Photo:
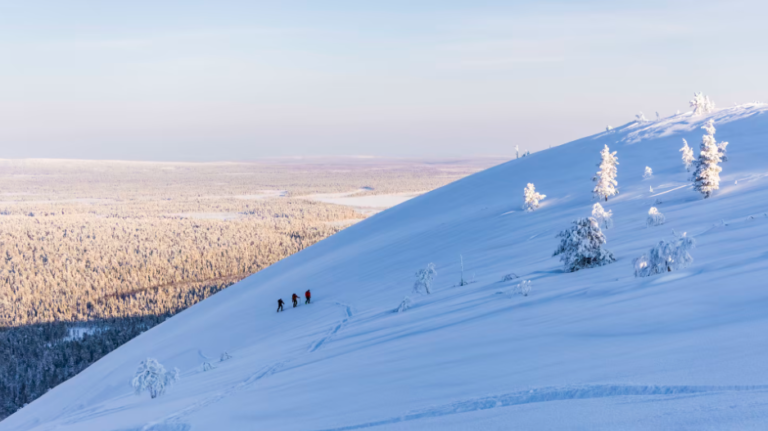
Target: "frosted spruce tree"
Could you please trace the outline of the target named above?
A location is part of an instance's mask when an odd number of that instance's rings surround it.
[[[647,119],[641,111],[640,113],[636,115],[636,122],[641,123],[647,122],[648,121]]]
[[[661,225],[665,223],[665,217],[656,207],[652,207],[649,209],[648,216],[646,222],[646,226],[648,227]]]
[[[601,152],[601,163],[598,165],[600,169],[592,179],[597,183],[593,190],[594,196],[598,199],[608,201],[608,198],[619,193],[617,187],[617,180],[616,182],[618,159],[616,156],[617,152],[611,153],[608,146],[606,144],[604,148]]]
[[[642,277],[669,272],[686,267],[692,263],[693,259],[689,251],[695,247],[695,242],[693,238],[687,237],[686,232],[681,235],[675,234],[675,239],[671,242],[661,241],[647,253],[633,261],[636,277]]]
[[[556,237],[561,238],[561,242],[553,255],[558,256],[563,263],[566,272],[574,272],[580,269],[588,268],[606,265],[615,261],[613,254],[602,247],[606,240],[596,220],[591,218],[582,218],[575,221],[573,226],[559,233]]]
[[[161,395],[176,382],[178,381],[180,372],[177,367],[169,373],[155,358],[148,358],[141,362],[135,376],[131,382],[135,392],[138,395],[145,391],[149,392],[151,399]]]
[[[600,203],[593,204],[592,217],[597,221],[599,225],[606,229],[612,228],[613,224],[612,215],[612,211],[605,211]]]
[[[719,174],[723,169],[717,164],[721,162],[720,152],[714,137],[715,129],[711,119],[702,127],[706,133],[702,139],[699,158],[695,164],[695,170],[692,176],[695,190],[703,194],[705,199],[710,197],[714,191],[719,189],[719,185],[720,179]]]
[[[701,92],[694,94],[694,98],[689,103],[690,107],[693,108],[693,115],[697,116],[707,114],[713,112],[715,108],[715,103],[710,100],[708,96],[704,96]]]
[[[522,208],[527,212],[531,212],[539,208],[540,204],[538,203],[546,197],[546,196],[535,191],[535,185],[529,182],[524,190],[524,203]]]
[[[646,166],[644,171],[643,178],[645,179],[649,179],[653,177],[653,172],[651,168],[647,166]]]
[[[437,274],[434,263],[429,263],[425,268],[420,270],[415,274],[416,278],[413,289],[414,293],[421,293],[423,289],[429,295],[431,292],[431,288],[434,278]]]
[[[689,147],[687,141],[683,138],[684,146],[679,150],[682,154],[682,161],[686,169],[686,171],[690,171],[691,166],[694,164],[695,159],[693,151],[691,147]]]

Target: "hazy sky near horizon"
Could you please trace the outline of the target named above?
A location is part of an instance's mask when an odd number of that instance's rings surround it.
[[[191,1],[0,1],[0,158],[34,157],[154,160],[252,160],[264,157],[306,155],[452,156],[513,154],[515,145],[533,151],[557,145],[631,121],[640,110],[649,118],[686,110],[694,90],[710,95],[721,106],[768,99],[765,21],[768,3],[757,1],[449,1]]]

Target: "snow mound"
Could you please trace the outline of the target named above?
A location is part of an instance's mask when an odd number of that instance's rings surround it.
[[[768,270],[765,240],[768,234],[768,105],[743,105],[695,117],[688,114],[627,125],[500,165],[388,209],[264,270],[198,304],[136,338],[0,423],[0,430],[115,431],[142,430],[417,430],[518,429],[762,429],[768,419],[768,345],[762,341],[768,331]],[[553,253],[559,243],[556,234],[592,212],[592,177],[605,144],[618,153],[618,194],[600,204],[612,214],[613,226],[603,232],[616,262],[567,274]],[[683,141],[701,142],[701,124],[712,118],[719,138],[730,142],[727,162],[722,163],[721,188],[706,200],[692,190],[678,151]],[[695,238],[694,262],[684,270],[635,278],[632,261],[663,240],[674,239],[673,231]],[[140,362],[148,357],[183,372],[175,386],[156,398],[134,394],[129,383]],[[528,182],[547,193],[546,203],[534,212],[519,211]],[[429,293],[413,294],[414,274],[433,262],[437,271]],[[314,303],[276,313],[276,301],[311,288]],[[521,279],[536,285],[528,295],[496,295]],[[649,229],[644,225],[651,205],[665,214],[666,224]],[[200,351],[213,358],[228,355],[205,372],[201,366]],[[653,178],[641,179],[643,167],[653,166]],[[396,312],[406,295],[410,300],[407,310]],[[498,281],[514,272],[516,281]],[[459,255],[463,256],[464,286]]]

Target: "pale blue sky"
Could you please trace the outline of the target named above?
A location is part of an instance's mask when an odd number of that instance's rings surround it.
[[[536,151],[630,121],[640,110],[648,117],[685,110],[694,90],[706,92],[721,106],[768,99],[765,19],[768,9],[765,1],[629,1],[380,1],[75,1],[0,1],[0,158],[33,157],[162,160],[250,160],[269,156],[314,155],[452,156],[513,154],[514,144]]]

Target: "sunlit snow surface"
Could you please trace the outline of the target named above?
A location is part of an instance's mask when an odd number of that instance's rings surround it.
[[[685,114],[655,122],[628,125],[498,166],[411,200],[353,226],[221,292],[142,335],[0,423],[0,430],[119,431],[275,430],[656,429],[766,429],[768,425],[768,145],[768,106],[751,105],[721,110],[714,114],[717,141],[729,141],[729,161],[723,164],[721,190],[705,201],[690,189],[678,152],[685,137],[697,153],[705,118]],[[591,180],[604,144],[619,152],[619,196],[602,205],[614,214],[615,227],[604,232],[618,261],[608,266],[564,274],[554,252],[557,232],[592,211]],[[674,230],[692,235],[698,243],[691,268],[641,279],[633,278],[632,261]],[[133,395],[128,384],[140,361],[149,356],[183,371],[181,382],[159,399]],[[432,295],[414,297],[414,307],[403,313],[393,312],[411,288],[415,271],[434,261],[438,272]],[[315,303],[275,314],[276,300],[312,288]],[[547,197],[533,214],[520,211],[525,185],[530,181]],[[512,272],[533,283],[529,297],[509,293],[519,280],[499,281]],[[226,350],[233,358],[203,373],[199,351],[214,359]],[[646,229],[645,220],[651,205],[666,215],[666,224]],[[461,253],[469,285],[458,288]],[[645,165],[653,168],[653,179],[642,179]]]

